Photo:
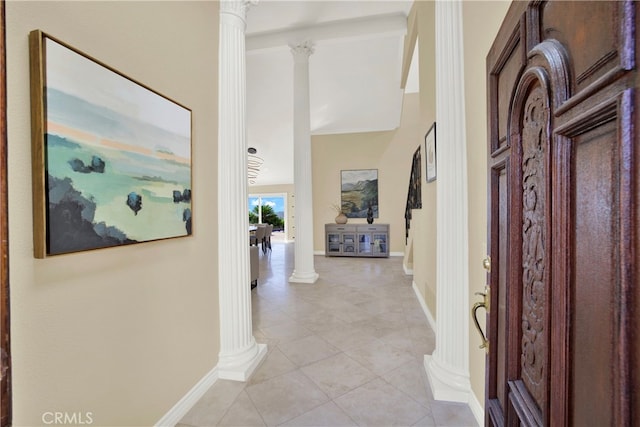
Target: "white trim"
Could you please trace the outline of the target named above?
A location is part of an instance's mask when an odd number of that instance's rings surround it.
[[[391,257],[404,257],[404,252],[390,252],[389,255]]]
[[[413,268],[409,268],[403,261],[403,268],[405,275],[413,275]],[[415,286],[415,283],[414,284]]]
[[[469,402],[469,406],[479,426],[485,425],[484,424],[485,412],[483,406],[480,402],[477,397],[473,391],[471,391],[470,396]]]
[[[326,255],[325,251],[314,251],[314,255]]]
[[[330,41],[338,39],[355,40],[366,40],[395,35],[401,37],[405,35],[407,30],[407,18],[402,14],[395,13],[375,16],[368,18],[359,18],[322,23],[289,29],[283,31],[252,33],[247,36],[247,55],[267,50],[284,48],[290,43],[311,39],[317,42]]]
[[[412,286],[414,291],[421,306],[424,312],[430,327],[431,327],[434,332],[436,331],[436,322],[424,300],[423,296],[420,293],[416,283],[412,281]]]
[[[176,425],[203,396],[213,385],[218,379],[218,369],[216,366],[209,372],[170,409],[155,425],[157,427],[172,427]]]
[[[318,127],[311,130],[311,136],[336,135],[352,133],[380,132],[397,130],[399,127],[399,119],[401,115],[401,111],[398,111],[397,116],[398,120],[389,122],[380,123],[376,126],[375,124],[369,127],[355,127],[333,128],[327,125],[323,127]],[[397,100],[402,103],[402,92]]]

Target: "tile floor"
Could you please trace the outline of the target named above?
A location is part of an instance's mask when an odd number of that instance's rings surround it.
[[[467,405],[434,401],[423,366],[423,356],[433,352],[435,338],[411,286],[411,276],[404,275],[401,258],[380,259],[315,257],[315,268],[321,278],[314,284],[290,284],[287,280],[293,269],[293,244],[274,241],[272,252],[260,256],[260,276],[257,288],[252,291],[254,337],[257,341],[268,345],[268,355],[247,383],[219,380],[214,385],[180,422],[179,427],[198,426],[478,426]]]

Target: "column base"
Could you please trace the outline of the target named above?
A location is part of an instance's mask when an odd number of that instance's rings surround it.
[[[440,363],[434,355],[424,355],[424,365],[435,401],[436,400],[469,403],[471,392],[471,387],[468,375],[462,375],[447,368]]]
[[[320,276],[314,271],[307,273],[299,273],[294,270],[292,274],[288,280],[289,282],[300,283],[315,283]]]
[[[254,371],[263,360],[267,353],[267,344],[259,344],[253,341],[253,345],[240,353],[223,355],[222,352],[219,357],[218,368],[218,378],[244,382],[248,380]]]

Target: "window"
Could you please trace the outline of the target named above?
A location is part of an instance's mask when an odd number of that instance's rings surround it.
[[[286,195],[259,194],[248,196],[249,224],[266,223],[274,225],[274,231],[281,231],[285,229],[286,215]]]

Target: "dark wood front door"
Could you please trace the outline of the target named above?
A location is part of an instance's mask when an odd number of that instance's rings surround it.
[[[548,425],[613,426],[640,425],[638,303],[640,299],[637,283],[639,184],[638,114],[640,110],[636,66],[638,5],[630,1],[535,1],[513,3],[487,58],[489,122],[489,247],[492,264],[489,276],[491,310],[486,318],[489,338],[485,408],[487,425]]]

